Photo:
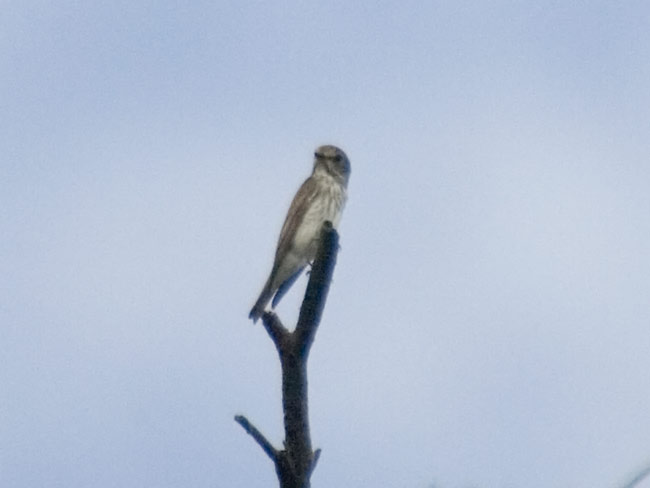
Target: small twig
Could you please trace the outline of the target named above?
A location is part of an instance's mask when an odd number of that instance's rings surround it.
[[[272,312],[265,312],[262,316],[262,323],[265,329],[274,343],[279,353],[284,344],[289,333],[288,331],[284,326],[276,314]]]
[[[635,475],[634,478],[624,485],[622,488],[632,488],[636,486],[640,483],[650,475],[650,466],[648,466],[642,470]]]
[[[277,463],[278,457],[278,452],[259,430],[253,425],[248,420],[244,415],[235,415],[235,421],[240,424],[245,431],[254,438],[254,439],[274,463]]]
[[[308,477],[308,480],[315,469],[319,459],[320,458],[321,450],[319,447],[318,449],[316,449],[313,456],[311,465],[309,468],[307,479]]]

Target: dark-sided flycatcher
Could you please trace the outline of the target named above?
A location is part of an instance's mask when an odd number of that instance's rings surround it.
[[[347,186],[350,174],[350,163],[345,153],[335,146],[325,145],[316,150],[312,174],[301,186],[292,202],[282,228],[276,250],[274,263],[269,277],[249,316],[254,322],[261,317],[268,302],[273,296],[272,307],[274,307],[299,276],[307,264],[314,259],[322,226],[325,221],[331,221],[335,229],[340,220],[347,196]]]

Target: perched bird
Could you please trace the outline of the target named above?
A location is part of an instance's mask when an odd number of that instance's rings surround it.
[[[269,277],[257,301],[250,312],[249,317],[255,322],[261,317],[268,302],[273,296],[272,307],[276,305],[300,275],[306,265],[314,259],[317,250],[321,227],[325,221],[331,221],[335,229],[340,220],[347,196],[347,186],[351,170],[348,158],[342,150],[332,145],[325,145],[316,149],[312,174],[302,185],[293,199],[281,231],[276,250],[274,263]]]

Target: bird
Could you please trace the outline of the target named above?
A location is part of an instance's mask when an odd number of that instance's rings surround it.
[[[293,199],[281,230],[276,249],[272,270],[255,304],[250,312],[249,317],[255,323],[263,314],[268,303],[271,299],[273,309],[298,278],[306,266],[314,260],[317,249],[322,225],[326,221],[330,221],[335,229],[338,225],[347,199],[347,187],[351,171],[350,162],[344,151],[334,145],[322,145],[315,150],[312,174],[303,183]]]

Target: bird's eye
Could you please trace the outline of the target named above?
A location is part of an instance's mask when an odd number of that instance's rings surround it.
[[[322,158],[322,155],[317,152],[315,152],[314,155],[317,158]]]
[[[340,155],[335,155],[337,156],[333,156],[335,157],[333,158],[336,163],[341,162],[342,158]]]

